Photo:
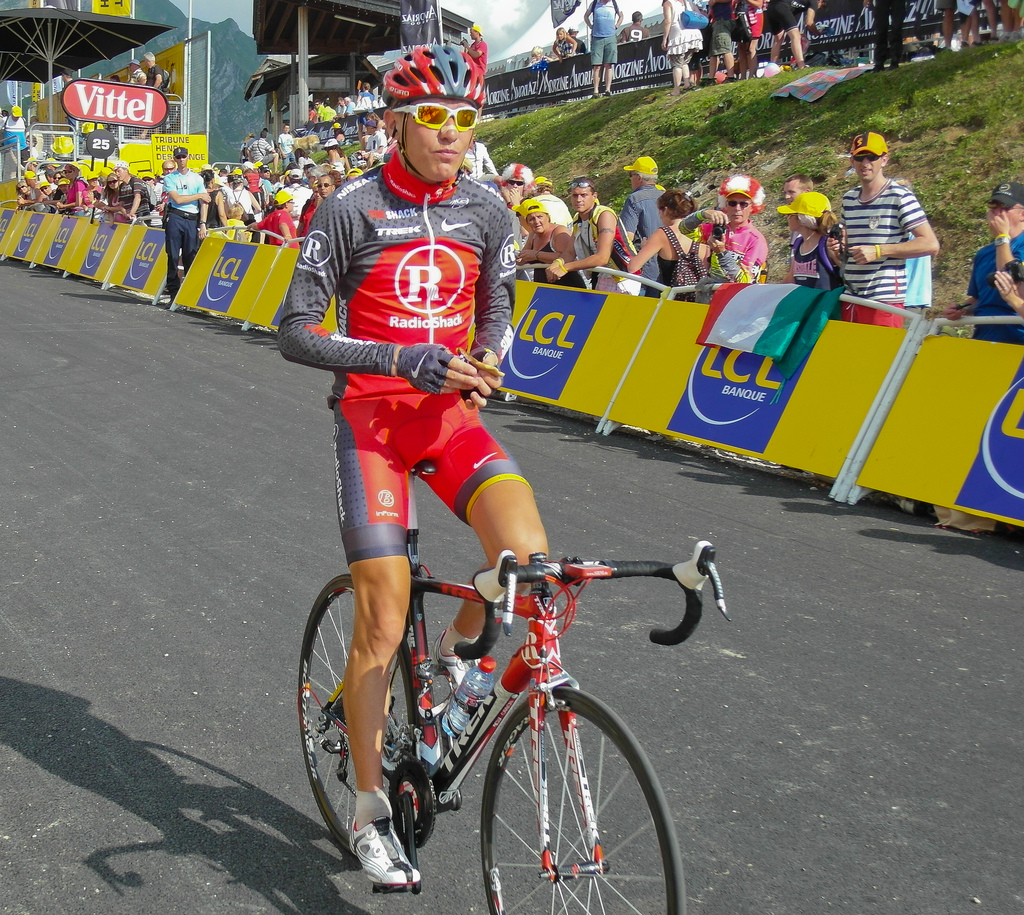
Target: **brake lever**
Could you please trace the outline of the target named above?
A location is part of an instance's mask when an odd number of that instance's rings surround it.
[[[731,618],[726,607],[723,587],[714,561],[715,557],[715,548],[709,544],[701,552],[697,562],[698,571],[711,581],[716,605],[725,618],[731,622]]]
[[[499,583],[504,585],[505,590],[502,602],[502,627],[505,634],[510,635],[512,630],[515,602],[517,592],[518,574],[518,565],[515,555],[510,551],[504,551],[499,566],[498,579]]]
[[[483,632],[476,642],[463,641],[456,644],[453,650],[456,655],[464,660],[478,660],[490,652],[496,642],[500,629],[495,615],[500,609],[504,631],[510,633],[515,597],[518,566],[514,552],[506,549],[499,554],[497,566],[476,573],[473,577],[472,584],[484,601],[485,611],[485,623]],[[510,590],[508,584],[509,578],[512,582]]]
[[[684,590],[685,598],[684,617],[674,629],[653,629],[649,634],[650,640],[656,644],[675,645],[690,638],[702,618],[702,606],[701,589],[706,580],[711,580],[716,604],[727,620],[731,620],[725,604],[724,593],[715,563],[715,549],[709,541],[701,541],[696,544],[692,558],[684,563],[679,563],[672,567],[672,575]]]

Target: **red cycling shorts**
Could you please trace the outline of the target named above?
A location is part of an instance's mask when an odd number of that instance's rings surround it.
[[[436,471],[423,477],[432,490],[462,520],[468,523],[477,497],[489,486],[501,480],[516,480],[528,485],[514,461],[483,425],[476,410],[468,407],[459,394],[436,395],[417,392],[340,401],[335,406],[335,438],[337,505],[348,564],[365,559],[406,554],[409,472],[422,461],[432,462]]]

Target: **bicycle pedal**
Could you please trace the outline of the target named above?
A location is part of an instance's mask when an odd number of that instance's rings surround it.
[[[406,893],[410,892],[418,895],[422,889],[422,882],[407,884],[390,884],[372,883],[372,894],[378,894]]]

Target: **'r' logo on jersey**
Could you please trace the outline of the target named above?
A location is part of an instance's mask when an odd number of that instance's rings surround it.
[[[303,242],[301,256],[305,262],[315,267],[322,267],[331,258],[332,248],[329,236],[321,230],[315,230],[307,235]]]
[[[445,246],[436,244],[418,246],[407,252],[400,261],[395,272],[395,290],[398,300],[408,309],[419,314],[429,316],[437,315],[451,307],[466,284],[467,279],[465,265],[456,252]]]

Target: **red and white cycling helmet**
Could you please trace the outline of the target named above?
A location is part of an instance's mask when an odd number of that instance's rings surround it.
[[[755,214],[761,212],[764,208],[765,193],[758,181],[747,175],[734,175],[724,180],[720,186],[718,196],[718,208],[724,210],[727,198],[732,195],[740,194],[749,198],[752,202],[751,213]]]
[[[428,97],[462,99],[482,108],[486,99],[486,93],[483,76],[471,63],[467,55],[461,49],[439,45],[417,46],[408,54],[397,61],[395,65],[384,77],[384,101],[389,106]]]

